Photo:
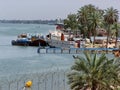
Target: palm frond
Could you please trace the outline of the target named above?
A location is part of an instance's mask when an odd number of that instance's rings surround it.
[[[98,67],[98,70],[100,66],[104,64],[102,63],[105,63],[107,58],[105,55],[106,54],[100,54],[102,55],[98,58],[100,59],[96,61],[96,66],[95,66],[97,70]]]
[[[91,52],[90,54],[88,52],[84,52],[84,53],[86,60],[91,67],[91,54],[90,56]]]
[[[93,66],[94,67],[96,63],[97,57],[96,52],[93,57],[92,67]]]

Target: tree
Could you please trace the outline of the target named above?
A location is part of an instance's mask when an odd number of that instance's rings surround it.
[[[90,28],[91,27],[94,37],[94,40],[95,42],[96,32],[96,28],[98,28],[102,21],[102,17],[100,12],[96,10],[97,11],[92,12],[88,19],[90,20],[88,20],[89,24]],[[93,46],[94,44],[94,43],[93,41]]]
[[[85,31],[84,35],[88,34],[87,35],[87,37],[90,38],[92,34],[94,37],[94,42],[95,40],[96,32],[96,28],[100,26],[99,25],[102,21],[103,10],[99,9],[94,6],[90,4],[88,5],[84,5],[86,6],[81,7],[77,14],[78,21],[80,24],[81,25],[82,25],[84,33]]]
[[[91,14],[91,13],[95,11],[95,7],[93,5],[89,4],[90,5],[86,5],[80,8],[78,11],[77,15],[78,21],[82,28],[81,29],[82,31],[80,32],[83,32],[85,38],[86,35],[89,39],[91,34],[92,33],[90,27],[88,19]]]
[[[105,10],[104,21],[106,22],[108,30],[107,28],[107,43],[106,48],[108,48],[109,37],[110,33],[110,29],[111,25],[115,23],[116,22],[118,22],[118,13],[117,9],[113,9],[113,7],[109,8]]]
[[[120,84],[120,79],[118,73],[119,75],[120,69],[120,63],[116,62],[116,59],[108,59],[105,54],[101,54],[99,57],[96,53],[92,55],[87,52],[84,53],[85,57],[77,56],[75,60],[75,64],[71,67],[72,72],[68,74],[68,83],[69,83],[72,90],[87,90],[89,88],[91,90],[112,90],[111,86],[116,87]]]
[[[117,47],[117,41],[118,37],[117,39],[118,35],[118,34],[120,27],[117,22],[115,24],[114,22],[112,29],[113,29],[117,30],[114,32],[116,32],[115,35],[116,36],[115,47]]]
[[[86,37],[87,35],[88,28],[87,25],[87,11],[86,7],[81,7],[79,11],[78,9],[77,17],[80,27],[79,29],[81,29],[81,33],[85,36],[82,37]]]
[[[66,30],[68,28],[72,30],[78,29],[78,24],[76,14],[70,14],[66,17],[68,18],[64,20],[64,24]]]

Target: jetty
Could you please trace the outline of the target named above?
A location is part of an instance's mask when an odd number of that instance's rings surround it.
[[[105,54],[107,50],[108,53],[112,53],[113,50],[120,50],[117,48],[60,48],[62,47],[58,48],[43,48],[39,47],[37,50],[37,53],[42,54],[79,54],[84,52],[85,51],[89,51],[93,53],[95,52],[100,53],[104,53],[105,51]]]

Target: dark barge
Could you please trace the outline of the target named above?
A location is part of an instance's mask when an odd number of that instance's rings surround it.
[[[21,34],[21,36],[20,34],[16,40],[12,40],[11,43],[12,45],[23,46],[48,46],[48,43],[46,41],[43,36],[37,35],[32,35],[28,34],[30,35],[26,34]]]

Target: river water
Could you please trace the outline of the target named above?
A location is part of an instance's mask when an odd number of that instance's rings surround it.
[[[11,44],[11,40],[13,40],[17,38],[17,34],[18,35],[22,33],[43,33],[41,34],[45,35],[49,33],[49,30],[54,30],[56,26],[52,25],[34,24],[0,24],[0,76],[14,75],[15,74],[23,73],[30,72],[28,73],[38,72],[44,69],[49,69],[55,67],[70,67],[73,63],[74,59],[73,61],[72,55],[53,54],[38,54],[37,51],[38,47],[22,46],[12,46]]]
[[[70,67],[73,65],[74,61],[72,54],[38,54],[37,51],[38,47],[22,46],[12,46],[11,43],[12,40],[16,39],[19,34],[24,33],[43,33],[41,34],[46,35],[49,33],[49,29],[50,31],[55,29],[55,26],[53,25],[35,24],[1,24],[0,22],[0,90],[22,90],[22,86],[23,87],[26,80],[28,79],[32,79],[33,81],[33,85],[32,90],[70,90],[66,83],[67,81],[66,77],[66,73],[69,72]],[[110,59],[112,57],[114,56],[112,54],[108,54]],[[79,54],[83,56],[83,53]]]

